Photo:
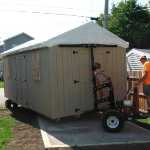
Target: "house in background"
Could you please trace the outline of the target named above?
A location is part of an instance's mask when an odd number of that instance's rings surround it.
[[[1,45],[0,46],[0,53],[4,53],[3,52],[13,48],[29,41],[33,40],[34,38],[31,36],[23,32],[14,36],[4,40],[3,42],[5,42]],[[3,74],[3,61],[0,57],[0,74]]]
[[[0,75],[2,75],[3,71],[3,61],[0,57]],[[3,53],[4,51],[4,45],[2,45],[4,44],[0,45],[0,53]]]
[[[24,33],[21,33],[12,37],[9,38],[3,41],[4,43],[4,51],[11,49],[22,44],[34,39],[34,38],[27,34],[23,32]]]
[[[148,61],[150,61],[150,50],[146,49],[137,49],[135,48],[131,50],[127,53],[126,54],[126,61],[127,71],[142,71],[143,66],[140,60],[140,58],[143,54],[144,55],[147,57]]]
[[[4,52],[4,44],[3,44],[1,45],[0,46],[0,53]]]

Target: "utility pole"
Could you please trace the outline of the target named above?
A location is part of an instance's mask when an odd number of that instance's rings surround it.
[[[103,27],[108,30],[108,10],[109,0],[105,0],[105,4],[104,13],[104,23]]]

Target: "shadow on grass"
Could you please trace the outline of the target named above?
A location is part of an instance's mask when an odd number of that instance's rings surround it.
[[[10,108],[8,109],[12,112],[11,116],[17,120],[24,123],[29,124],[34,127],[40,129],[39,126],[36,113],[30,110],[23,107],[20,107],[16,108]]]

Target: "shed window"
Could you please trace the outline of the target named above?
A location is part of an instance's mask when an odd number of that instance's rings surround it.
[[[37,81],[40,80],[39,66],[39,53],[34,53],[33,55],[32,53],[31,60],[31,69],[32,75],[32,79]]]

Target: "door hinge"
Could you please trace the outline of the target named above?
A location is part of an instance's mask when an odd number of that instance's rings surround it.
[[[80,109],[75,108],[75,112],[79,111]]]
[[[110,51],[106,51],[108,52],[104,52],[110,54]]]
[[[78,83],[79,81],[74,80],[74,84]]]
[[[73,55],[74,54],[79,52],[73,51]]]

